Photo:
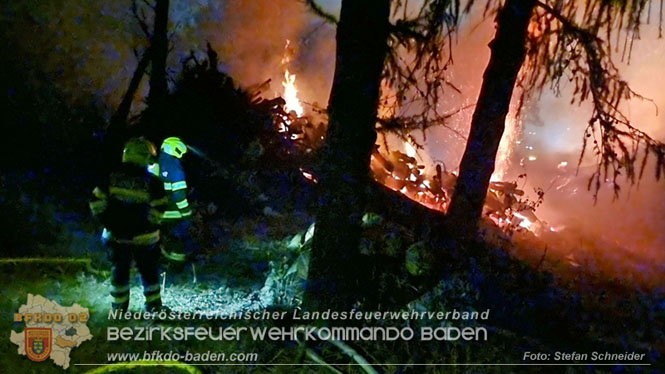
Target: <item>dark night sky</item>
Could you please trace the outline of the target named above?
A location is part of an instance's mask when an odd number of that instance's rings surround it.
[[[74,100],[85,100],[89,98],[105,106],[115,107],[137,62],[132,51],[145,45],[146,40],[131,12],[131,1],[78,0],[74,1],[55,0],[10,2],[2,6],[2,25],[3,39],[11,41],[9,47],[15,56],[25,67],[41,71]],[[203,51],[208,40],[219,53],[224,69],[243,85],[249,85],[270,78],[279,83],[281,71],[280,62],[287,38],[308,47],[299,49],[292,70],[310,75],[310,88],[305,83],[301,89],[316,100],[324,101],[333,67],[334,29],[309,14],[301,2],[289,0],[264,0],[248,2],[201,0],[196,1],[172,0],[170,13],[173,50],[169,58],[170,75],[176,79],[181,60],[191,51]],[[272,87],[276,92],[282,88],[278,83]]]

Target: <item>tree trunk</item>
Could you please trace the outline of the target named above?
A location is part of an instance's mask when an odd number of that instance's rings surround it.
[[[525,59],[527,30],[535,4],[534,0],[508,0],[497,16],[497,31],[494,39],[490,44],[491,56],[483,77],[483,83],[472,119],[470,132],[464,154],[460,166],[460,173],[448,213],[450,223],[455,226],[455,232],[466,238],[473,238],[476,234],[491,176],[495,168],[495,161],[500,141],[505,128],[505,119],[508,114],[512,95],[519,71]]]
[[[326,143],[321,152],[318,192],[319,202],[306,299],[306,303],[310,309],[344,308],[350,307],[356,299],[358,278],[358,250],[361,232],[360,225],[366,203],[369,178],[369,162],[376,138],[375,126],[380,89],[381,76],[387,51],[390,0],[343,0],[340,18],[337,28],[336,67],[329,102],[329,124]]]
[[[150,50],[152,59],[151,63],[150,84],[150,90],[147,102],[152,103],[166,96],[167,92],[166,61],[168,53],[168,43],[167,32],[168,26],[169,0],[157,0],[155,7],[154,29],[150,43]]]
[[[127,120],[129,116],[133,100],[150,61],[149,50],[143,53],[133,74],[127,89],[120,104],[110,119],[106,132],[104,143],[103,155],[104,163],[104,175],[108,175],[110,171],[116,168],[121,162],[121,157],[124,144],[129,136],[129,131],[127,127]]]

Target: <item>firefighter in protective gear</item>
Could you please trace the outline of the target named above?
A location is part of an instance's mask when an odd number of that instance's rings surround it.
[[[187,186],[184,169],[180,160],[187,152],[187,146],[179,137],[168,137],[161,144],[158,165],[152,166],[153,172],[157,171],[162,180],[167,199],[167,207],[163,217],[164,223],[171,235],[175,240],[168,250],[161,250],[164,257],[171,261],[182,263],[186,260],[186,255],[195,252],[196,246],[189,234],[192,211],[187,198]]]
[[[155,160],[157,154],[154,144],[142,138],[133,138],[126,143],[123,153],[121,166],[110,174],[107,181],[94,189],[90,205],[93,215],[99,218],[104,227],[102,241],[110,247],[111,259],[113,265],[111,277],[112,288],[111,293],[113,298],[112,309],[129,310],[131,261],[134,260],[142,278],[146,310],[151,311],[162,309],[160,282],[159,278],[158,243],[160,239],[159,225],[166,206],[166,198],[161,180],[146,171],[146,167]]]

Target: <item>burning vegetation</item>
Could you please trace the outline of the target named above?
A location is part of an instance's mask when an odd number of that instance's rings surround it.
[[[169,39],[169,0],[134,1],[130,14],[139,24],[134,69],[105,129],[98,108],[79,112],[63,97],[49,103],[53,87],[15,94],[24,81],[4,86],[10,98],[10,118],[20,136],[6,148],[26,163],[0,175],[0,205],[6,213],[3,235],[12,258],[0,259],[4,283],[23,285],[9,290],[1,306],[10,310],[26,289],[58,294],[101,311],[109,305],[107,267],[96,227],[81,211],[95,178],[104,178],[127,138],[142,136],[158,141],[177,134],[190,149],[184,159],[193,223],[187,234],[201,247],[185,270],[168,265],[159,279],[165,302],[178,312],[269,312],[297,308],[331,310],[491,311],[491,321],[476,321],[502,340],[500,350],[490,342],[468,345],[377,342],[366,344],[282,342],[260,347],[269,363],[357,361],[367,373],[400,371],[389,360],[410,363],[415,351],[426,362],[450,361],[507,363],[525,351],[570,349],[569,345],[617,352],[638,346],[654,363],[663,356],[665,257],[661,249],[643,250],[663,241],[662,186],[644,176],[637,202],[621,199],[617,208],[583,206],[604,190],[617,197],[619,182],[638,183],[645,169],[663,173],[663,144],[656,128],[629,119],[627,106],[642,98],[626,84],[614,62],[619,39],[628,59],[648,2],[639,0],[577,2],[514,0],[460,3],[453,0],[344,2],[340,14],[331,14],[316,1],[229,1],[224,9],[223,31],[207,17],[209,35],[196,34],[196,42],[210,40],[203,51],[180,51],[183,40]],[[23,128],[49,129],[37,141],[50,157],[37,163],[31,136],[23,136]],[[87,113],[96,137],[91,142],[88,128],[71,135],[72,119]],[[255,342],[233,341],[219,349],[255,350]],[[551,99],[560,93],[566,103],[544,108],[541,98]],[[17,265],[26,264],[48,275],[41,280]],[[7,53],[11,73],[26,68]],[[571,114],[570,100],[589,112]],[[34,114],[34,103],[47,103],[42,113]],[[179,243],[170,237],[162,242],[167,247]],[[209,349],[193,341],[191,350]],[[480,26],[482,38],[468,31]],[[327,106],[316,104],[330,93]],[[80,266],[87,275],[72,276]],[[337,65],[321,67],[322,59]]]
[[[383,149],[378,143],[371,155],[370,170],[375,181],[431,209],[446,213],[456,182],[457,172],[446,170],[444,164],[424,165],[416,160],[419,145],[408,135],[403,143],[404,151],[392,149],[384,142]],[[275,116],[276,130],[287,140],[291,141],[297,150],[307,155],[318,150],[325,141],[326,126],[325,110],[312,107],[313,117],[321,119],[316,125],[305,112],[296,85],[296,75],[289,72],[289,63],[294,52],[287,39],[283,60],[284,79],[281,83],[283,88],[281,105],[275,105]],[[537,199],[534,203],[526,199],[524,191],[518,188],[517,183],[497,180],[491,182],[485,202],[484,215],[495,225],[507,233],[520,228],[535,233],[541,230],[555,230],[536,217],[535,210],[544,196],[542,190],[537,192]],[[508,146],[500,154],[499,166],[496,175],[501,175],[502,162],[508,158],[514,136],[510,136]],[[316,178],[310,171],[302,170],[303,177],[314,182]],[[385,105],[383,111],[384,115],[395,114],[396,108]],[[430,175],[424,170],[433,170]],[[381,102],[390,101],[386,99]]]
[[[506,120],[506,129],[497,153],[497,165],[491,178],[484,200],[482,215],[486,233],[489,226],[499,230],[499,237],[509,238],[518,249],[517,254],[523,258],[536,258],[538,264],[542,265],[544,258],[553,263],[563,262],[574,268],[580,267],[579,258],[596,263],[604,256],[599,244],[588,245],[590,241],[575,250],[570,248],[572,242],[582,234],[561,223],[552,224],[538,217],[537,210],[545,200],[545,190],[539,186],[533,187],[533,193],[525,193],[527,174],[523,173],[510,180],[504,180],[514,168],[510,164],[518,154],[520,167],[539,160],[533,146],[526,144],[526,155],[519,156],[516,149],[522,146],[523,117],[520,113],[522,107],[513,106]],[[421,118],[405,117],[399,107],[409,101],[405,98],[417,91],[404,85],[396,87],[383,83],[376,127],[383,135],[383,141],[377,141],[370,159],[370,171],[374,181],[430,209],[445,213],[448,209],[457,183],[459,171],[447,169],[444,163],[426,163],[431,157],[418,157],[419,153],[427,152],[408,131],[424,131],[438,121],[433,117]],[[283,112],[276,116],[278,131],[298,149],[307,154],[315,153],[324,144],[327,124],[326,111],[313,105],[305,112],[297,87],[296,76],[289,71],[289,64],[295,51],[287,39],[285,56],[282,60],[284,75],[282,96],[284,100]],[[612,274],[633,279],[641,279],[643,284],[658,285],[660,277],[653,278],[654,273],[645,274],[638,265],[627,261],[623,267],[600,265],[600,273]],[[537,39],[545,37],[542,32],[543,26],[535,22],[529,24],[529,38]],[[303,166],[301,170],[304,179],[317,183],[317,177],[311,166]],[[397,142],[392,142],[392,147],[386,139],[386,134],[396,133],[391,126],[397,126]],[[559,161],[556,167],[560,170],[567,170],[568,161]],[[626,253],[626,249],[620,245],[613,245],[611,250]],[[546,14],[537,22],[552,22]],[[648,148],[657,153],[658,145],[654,144]],[[400,90],[402,99],[397,100],[396,88]],[[440,116],[448,118],[459,113],[455,112]],[[496,234],[486,234],[487,239],[497,238]],[[598,177],[598,168],[593,174],[593,179]],[[415,121],[418,125],[409,125],[409,121]],[[568,176],[563,179],[570,181],[574,177]],[[420,99],[432,99],[426,95]],[[611,183],[616,186],[616,177]],[[527,100],[528,96],[523,96],[521,100]]]

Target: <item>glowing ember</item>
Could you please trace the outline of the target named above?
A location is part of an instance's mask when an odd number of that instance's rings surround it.
[[[515,212],[514,215],[516,217],[520,219],[521,219],[519,226],[526,229],[531,231],[532,229],[532,225],[533,223],[526,217],[518,212]]]
[[[304,177],[309,180],[315,183],[318,183],[318,181],[311,173],[306,171],[301,168],[298,170],[300,170],[303,176]]]

